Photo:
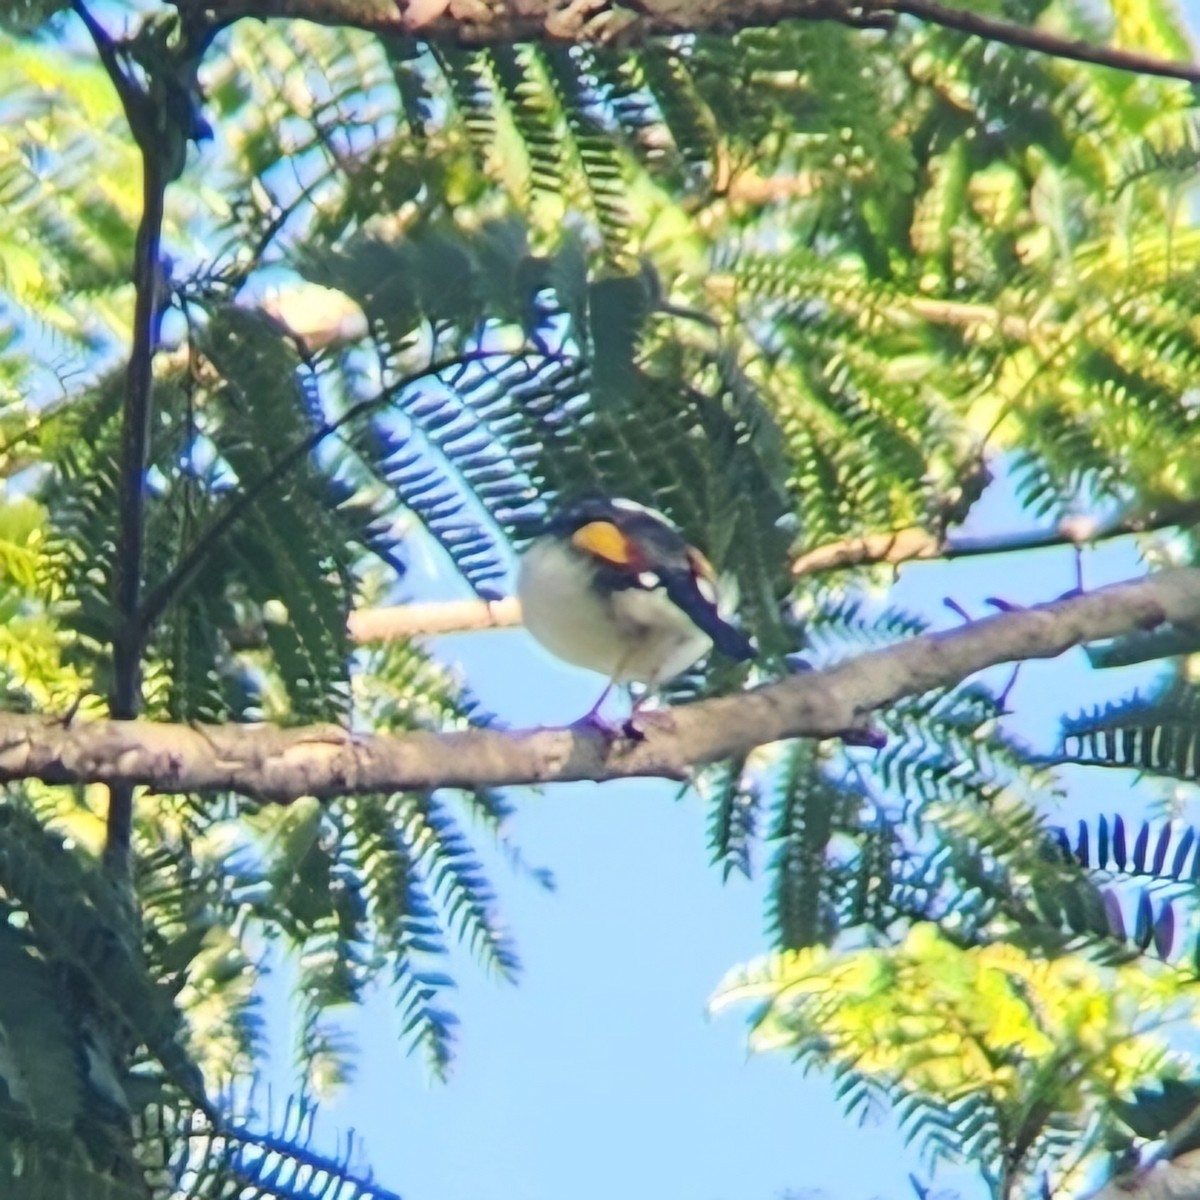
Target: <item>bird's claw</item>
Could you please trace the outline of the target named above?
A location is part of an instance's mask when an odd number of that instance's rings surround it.
[[[621,731],[631,741],[640,742],[646,739],[648,728],[655,727],[666,733],[673,732],[676,727],[675,717],[668,709],[654,709],[647,711],[634,711],[622,724]]]
[[[854,747],[863,747],[878,750],[883,749],[887,743],[887,735],[875,727],[868,724],[851,727],[844,730],[839,735],[844,745]]]
[[[656,709],[648,711],[635,711],[623,721],[616,723],[607,720],[594,710],[588,712],[571,724],[570,729],[598,734],[611,743],[623,739],[637,743],[645,740],[649,729],[656,728],[665,732],[673,732],[676,726],[674,716],[667,710]]]

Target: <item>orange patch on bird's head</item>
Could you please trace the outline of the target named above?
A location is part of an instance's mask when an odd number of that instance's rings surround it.
[[[600,520],[590,522],[582,526],[571,535],[571,544],[578,549],[585,552],[609,565],[637,570],[642,558],[636,542],[629,538],[612,522]]]

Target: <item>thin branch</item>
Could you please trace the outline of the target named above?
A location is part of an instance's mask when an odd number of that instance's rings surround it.
[[[928,530],[918,527],[845,539],[816,548],[797,557],[792,564],[791,574],[798,577],[851,567],[878,564],[898,565],[913,560],[950,559],[1011,553],[1061,546],[1078,546],[1200,522],[1200,501],[1189,501],[1164,506],[1149,513],[1123,517],[1097,528],[1084,523],[1066,520],[1051,529],[983,538],[953,537],[939,538]]]
[[[889,28],[900,15],[1038,53],[1143,74],[1200,82],[1200,64],[1171,61],[1113,47],[1097,45],[928,0],[688,0],[626,0],[620,4],[605,0],[488,0],[487,4],[465,0],[175,0],[185,14],[201,14],[221,27],[243,18],[299,18],[327,25],[350,26],[392,37],[418,38],[425,42],[481,46],[533,41],[563,44],[640,44],[651,38],[703,32],[730,33],[741,29],[770,27],[789,20],[829,20],[856,28]]]
[[[361,609],[349,613],[348,630],[351,641],[360,644],[396,640],[407,637],[514,627],[520,625],[522,620],[519,602],[514,596],[495,601],[474,600],[426,603]]]
[[[426,367],[405,377],[376,395],[354,404],[335,420],[324,424],[286,450],[259,479],[230,499],[225,508],[199,537],[172,571],[147,596],[137,616],[137,626],[144,637],[167,608],[199,571],[216,545],[265,494],[284,479],[297,464],[314,451],[328,438],[350,424],[370,414],[392,399],[398,391],[453,368],[511,355],[497,351],[474,351],[431,363]]]
[[[933,324],[947,325],[960,328],[977,329],[982,326],[990,327],[1012,341],[1023,342],[1030,340],[1035,328],[1034,320],[1011,313],[1003,313],[994,306],[910,296],[904,298],[902,303],[891,309],[891,314],[900,319],[912,312]],[[1047,327],[1039,325],[1039,330]]]
[[[792,563],[791,574],[796,577],[811,575],[858,566],[887,563],[894,564],[915,560],[938,558],[944,547],[943,540],[933,533],[921,527],[910,527],[901,530],[863,535],[844,539],[815,548],[798,556]]]
[[[1134,73],[1200,82],[1200,64],[1173,62],[1139,53],[1063,37],[1047,31],[1025,27],[1011,22],[929,0],[889,0],[885,3],[871,1],[861,7],[872,9],[884,9],[918,18],[923,21],[983,38],[1060,58],[1104,66]]]
[[[445,733],[417,732],[395,736],[352,733],[335,726],[296,729],[232,724],[203,727],[113,721],[64,723],[49,717],[0,714],[0,783],[36,777],[50,784],[104,783],[174,792],[231,791],[283,804],[303,794],[321,797],[454,787],[485,787],[640,776],[685,779],[694,766],[746,754],[756,746],[794,737],[832,738],[863,727],[871,713],[904,697],[954,685],[979,671],[1003,663],[1056,656],[1083,643],[1170,623],[1200,624],[1200,568],[1174,570],[1025,609],[1010,611],[944,632],[922,635],[821,670],[806,671],[753,690],[669,710],[669,720],[651,726],[642,740],[613,739],[586,727],[507,732],[489,729]]]
[[[153,361],[158,339],[160,276],[160,244],[164,214],[166,179],[155,153],[143,151],[143,213],[135,245],[134,278],[136,293],[133,333],[124,404],[118,504],[118,529],[114,593],[118,630],[114,642],[114,671],[113,716],[123,720],[136,715],[140,702],[140,660],[143,641],[137,618],[141,591],[144,551],[146,489],[145,484],[153,406]]]

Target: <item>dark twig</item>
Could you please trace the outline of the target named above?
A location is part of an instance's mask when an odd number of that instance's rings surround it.
[[[136,291],[133,337],[127,379],[119,489],[119,523],[114,593],[118,628],[114,643],[114,672],[113,717],[129,720],[137,714],[140,697],[140,658],[143,640],[137,619],[144,554],[145,490],[144,479],[148,456],[152,407],[153,357],[157,348],[160,307],[160,244],[163,220],[166,180],[152,152],[143,154],[143,212],[135,249],[134,276]]]
[[[128,72],[112,40],[79,0],[73,0],[73,7],[90,32],[99,55],[122,102],[132,132],[141,151],[143,176],[142,214],[136,238],[133,267],[135,302],[131,350],[127,371],[118,490],[118,524],[114,570],[113,688],[109,703],[112,718],[129,721],[139,714],[141,699],[141,656],[143,644],[137,621],[144,558],[145,490],[144,482],[151,428],[154,355],[158,345],[162,269],[160,247],[168,180],[147,94]],[[122,874],[127,874],[132,831],[133,788],[124,782],[110,788],[104,861]]]
[[[152,417],[153,359],[157,346],[160,310],[159,299],[161,266],[160,249],[167,179],[154,145],[143,146],[143,211],[135,246],[134,275],[136,294],[132,344],[127,377],[119,484],[117,553],[114,572],[115,626],[113,645],[114,681],[109,711],[115,719],[134,719],[141,706],[141,659],[144,642],[137,619],[142,583],[145,529],[145,479]],[[132,834],[133,791],[127,785],[111,788],[104,859],[112,866],[127,871]]]
[[[96,20],[81,0],[72,0],[72,8],[85,26],[97,50],[98,56],[111,80],[121,102],[128,123],[137,141],[141,144],[146,125],[148,99],[122,60],[121,52],[116,42]]]
[[[193,579],[217,544],[270,489],[281,481],[307,456],[317,449],[326,439],[390,401],[398,391],[424,379],[432,378],[452,368],[506,356],[504,351],[476,351],[430,363],[426,368],[405,377],[379,394],[354,404],[334,421],[325,423],[285,451],[264,474],[243,491],[230,499],[224,510],[200,536],[172,571],[146,597],[138,614],[136,624],[143,634],[149,631],[178,594]]]
[[[794,576],[815,574],[858,566],[881,564],[899,565],[909,561],[944,560],[1002,554],[1065,546],[1081,546],[1122,537],[1193,525],[1200,522],[1200,501],[1180,501],[1151,511],[1122,516],[1106,524],[1082,532],[1073,522],[1065,521],[1050,529],[986,537],[943,537],[919,527],[849,538],[817,547],[798,556],[791,565]]]
[[[1200,82],[1200,64],[1167,61],[1156,57],[1113,47],[1096,45],[1082,40],[1066,38],[1047,31],[1030,28],[930,0],[889,0],[885,3],[872,3],[849,7],[888,10],[986,39],[1065,59],[1109,67],[1135,73]]]

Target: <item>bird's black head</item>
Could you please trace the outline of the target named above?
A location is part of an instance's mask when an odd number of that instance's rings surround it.
[[[562,537],[568,537],[577,530],[590,523],[598,521],[612,521],[619,510],[612,499],[599,493],[587,493],[567,498],[552,512],[547,516],[544,528],[546,532]]]
[[[643,548],[636,558],[663,566],[682,566],[686,564],[688,550],[686,541],[668,518],[661,513],[637,502],[623,498],[612,498],[598,494],[586,494],[568,500],[547,522],[548,532],[566,538],[588,525],[601,522],[613,525],[624,535]]]

